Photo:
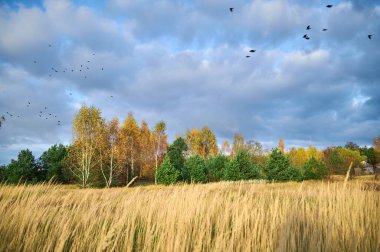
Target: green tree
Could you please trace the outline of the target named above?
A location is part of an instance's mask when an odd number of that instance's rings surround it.
[[[326,177],[328,170],[326,164],[321,160],[314,158],[316,157],[311,157],[311,158],[307,160],[304,166],[304,179],[308,180],[311,179],[322,179]]]
[[[288,180],[289,175],[288,177],[287,171],[289,167],[290,163],[290,160],[280,151],[276,148],[272,150],[268,164],[265,167],[265,171],[267,179],[271,181],[273,180],[276,181],[284,181]]]
[[[187,144],[183,138],[179,137],[173,143],[173,144],[168,147],[167,156],[174,168],[181,173],[182,179],[186,180],[185,174],[183,172],[186,151],[188,150]]]
[[[205,160],[205,164],[208,178],[208,181],[212,182],[221,181],[223,177],[223,173],[225,170],[230,161],[226,156],[220,154],[216,156],[212,156]]]
[[[373,147],[369,147],[365,146],[361,148],[360,149],[360,154],[367,157],[367,163],[373,166],[374,168],[377,163],[375,149]]]
[[[304,179],[302,174],[302,170],[300,166],[289,166],[288,169],[285,170],[283,174],[284,181],[302,181]]]
[[[35,159],[35,158],[30,150],[26,149],[19,152],[17,160],[12,160],[8,167],[7,171],[8,175],[8,181],[9,183],[13,183],[15,184],[19,182],[37,182],[37,165]]]
[[[7,180],[8,176],[7,172],[8,170],[7,171],[7,166],[5,165],[1,165],[0,168],[0,183],[5,182]]]
[[[171,162],[169,156],[165,156],[164,160],[160,166],[157,171],[157,179],[158,183],[164,184],[167,185],[175,183],[180,180],[181,172],[174,167]]]
[[[47,172],[47,177],[45,177],[49,180],[52,179],[58,182],[63,183],[68,182],[69,179],[67,174],[64,171],[64,163],[65,159],[67,156],[68,152],[68,148],[61,144],[59,145],[54,145],[42,154],[40,160],[41,158],[43,168],[48,171]]]
[[[198,155],[191,157],[185,161],[184,166],[184,170],[185,176],[189,182],[200,183],[206,183],[207,181],[206,169],[204,160]]]
[[[257,165],[254,164],[250,158],[248,151],[244,150],[239,150],[226,168],[224,174],[224,179],[226,180],[230,180],[235,181],[239,180],[258,179],[260,176],[260,172]]]

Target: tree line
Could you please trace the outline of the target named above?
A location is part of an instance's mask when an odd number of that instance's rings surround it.
[[[33,183],[52,180],[60,183],[79,184],[83,187],[100,187],[125,186],[132,180],[138,178],[157,183],[168,184],[179,182],[205,183],[225,180],[229,181],[257,179],[263,179],[271,181],[299,181],[307,179],[322,179],[331,174],[345,174],[351,161],[355,166],[362,166],[364,161],[375,167],[380,161],[380,136],[374,139],[373,147],[361,147],[352,142],[348,142],[344,147],[329,147],[321,151],[312,146],[305,148],[291,148],[286,152],[283,140],[279,139],[278,147],[270,151],[263,149],[262,145],[258,142],[250,140],[246,141],[242,134],[234,134],[232,146],[226,139],[219,149],[215,135],[211,129],[205,126],[201,129],[196,128],[188,130],[169,146],[165,121],[157,122],[151,130],[145,120],[139,126],[132,113],[128,113],[127,117],[121,124],[117,118],[107,121],[101,116],[101,112],[98,108],[82,106],[73,121],[73,140],[69,146],[59,145],[52,146],[37,159],[33,155],[31,151],[25,150],[20,151],[17,160],[12,160],[10,164],[0,167],[0,180],[7,183],[17,183],[24,182]]]

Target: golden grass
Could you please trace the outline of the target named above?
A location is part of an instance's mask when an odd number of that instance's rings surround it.
[[[316,182],[273,184],[245,182],[230,183],[226,182],[203,185],[153,186],[126,189],[122,188],[110,189],[73,189],[51,185],[21,186],[0,186],[0,251],[380,251],[380,192],[373,190],[359,181],[349,182],[345,190],[342,183],[328,183]]]

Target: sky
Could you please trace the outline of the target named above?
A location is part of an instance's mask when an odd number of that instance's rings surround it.
[[[112,0],[105,1],[75,0],[54,0],[22,1],[0,0],[0,114],[7,118],[0,129],[0,164],[7,164],[22,149],[30,148],[37,157],[55,143],[71,144],[72,138],[72,121],[82,104],[99,108],[107,121],[117,116],[122,122],[131,111],[138,122],[145,119],[152,128],[160,119],[166,122],[170,141],[190,128],[208,126],[215,132],[219,145],[225,140],[232,141],[234,133],[244,134],[246,140],[260,141],[265,148],[276,147],[279,136],[283,138],[287,148],[313,145],[319,148],[343,145],[349,140],[361,145],[371,145],[372,139],[380,133],[380,0],[329,1],[279,0]],[[326,8],[326,4],[332,4],[333,8]],[[310,40],[302,38],[307,33]]]

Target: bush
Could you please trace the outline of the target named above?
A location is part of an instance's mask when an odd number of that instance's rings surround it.
[[[227,165],[224,174],[224,180],[230,180],[235,181],[240,180],[257,179],[260,177],[260,173],[258,167],[252,162],[248,153],[246,150],[240,150],[234,157],[232,161]]]
[[[222,180],[223,178],[223,173],[228,165],[229,165],[230,160],[225,156],[220,154],[216,156],[208,158],[205,162],[206,172],[208,177],[208,181],[212,182],[216,182]]]
[[[265,171],[267,179],[271,181],[273,180],[278,181],[285,181],[289,180],[289,173],[288,169],[289,169],[290,160],[276,148],[272,150],[272,152],[268,163],[265,168]]]
[[[189,182],[202,183],[206,183],[207,181],[206,168],[204,162],[204,161],[200,156],[196,155],[196,156],[191,157],[185,161],[184,168],[184,173],[187,181]]]
[[[306,161],[303,170],[304,168],[304,178],[308,180],[311,179],[324,179],[327,174],[327,167],[324,162],[313,157]]]
[[[175,183],[179,180],[181,174],[171,163],[170,159],[166,156],[163,162],[158,169],[157,174],[157,180],[159,183],[167,185]]]

